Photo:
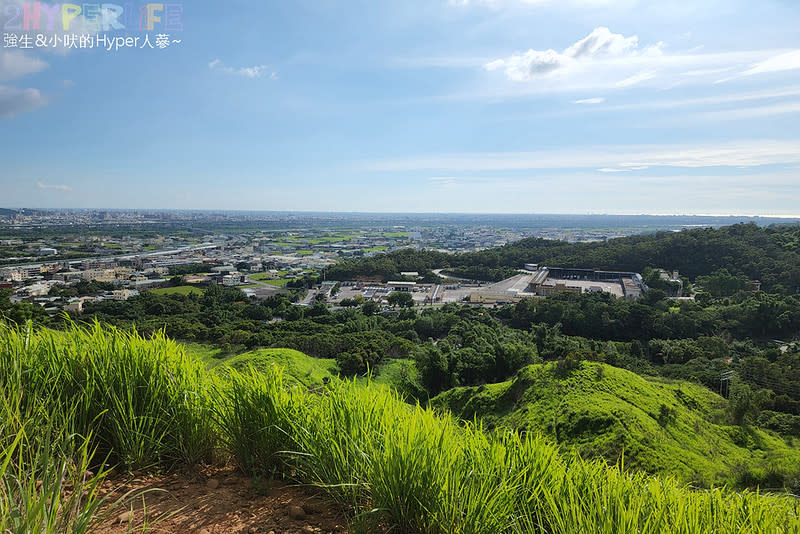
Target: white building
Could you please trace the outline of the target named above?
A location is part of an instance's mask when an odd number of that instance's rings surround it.
[[[139,295],[139,291],[135,290],[125,289],[118,290],[112,291],[112,300],[117,301],[125,301],[134,296]]]

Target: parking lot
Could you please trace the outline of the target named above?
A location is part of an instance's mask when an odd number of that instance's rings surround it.
[[[421,284],[410,289],[415,305],[454,303],[463,301],[468,298],[469,294],[475,291],[477,287],[471,286],[467,287],[456,285]],[[365,284],[347,285],[343,284],[338,293],[330,300],[334,305],[346,299],[352,299],[358,296],[365,299],[384,300],[396,289],[384,284]],[[436,299],[432,300],[435,294]]]

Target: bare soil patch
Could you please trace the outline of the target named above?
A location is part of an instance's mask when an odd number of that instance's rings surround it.
[[[249,479],[233,468],[209,468],[159,475],[112,477],[104,483],[103,490],[112,502],[129,492],[137,496],[126,507],[115,510],[111,517],[94,531],[100,534],[121,534],[127,532],[141,532],[146,523],[148,532],[170,534],[231,534],[235,533],[258,534],[343,534],[347,532],[347,519],[325,497],[324,493],[315,488],[295,486],[279,481]]]

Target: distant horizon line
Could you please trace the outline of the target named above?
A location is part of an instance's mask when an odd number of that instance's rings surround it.
[[[215,213],[224,212],[247,213],[304,214],[372,215],[458,215],[541,216],[574,216],[645,217],[722,217],[731,218],[735,217],[789,219],[800,219],[800,214],[753,214],[731,213],[577,213],[513,212],[438,212],[372,211],[332,210],[292,210],[258,209],[212,208],[121,208],[99,207],[69,208],[65,207],[0,207],[0,209],[22,211],[28,210],[35,211],[101,211],[124,212],[188,212]]]

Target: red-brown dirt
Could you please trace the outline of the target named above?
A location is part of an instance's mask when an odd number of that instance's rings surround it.
[[[131,477],[112,477],[104,483],[103,490],[112,502],[129,492],[137,496],[124,507],[114,510],[110,518],[94,531],[99,534],[121,534],[127,532],[140,532],[146,520],[149,532],[169,534],[231,534],[235,533],[282,534],[343,534],[347,532],[347,520],[325,497],[324,493],[314,488],[294,486],[278,481],[255,482],[231,468],[206,468],[189,472]]]

